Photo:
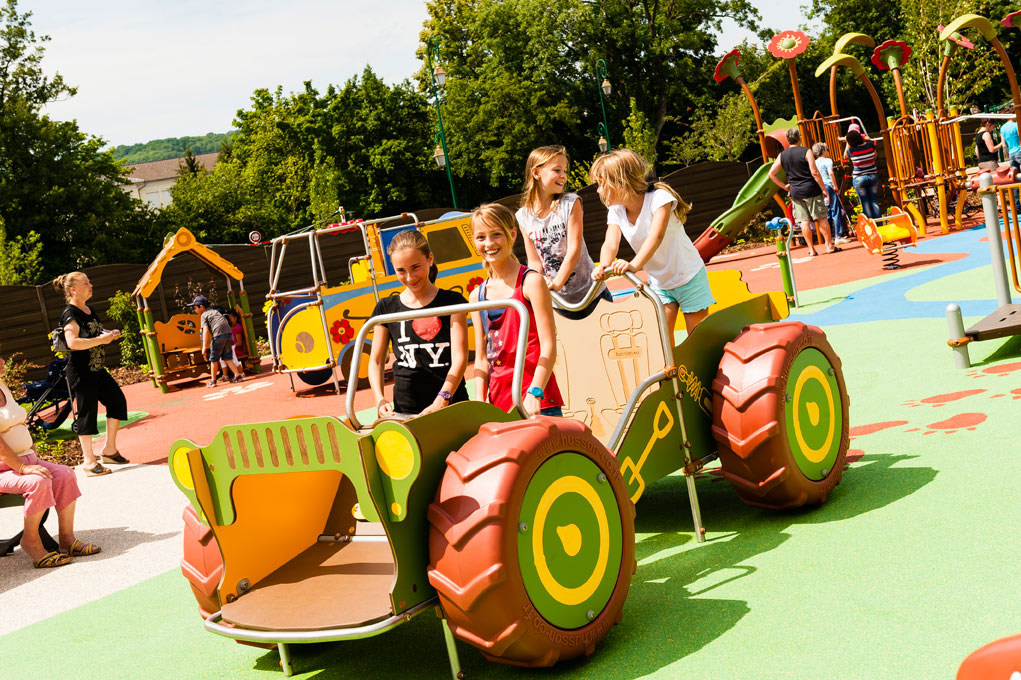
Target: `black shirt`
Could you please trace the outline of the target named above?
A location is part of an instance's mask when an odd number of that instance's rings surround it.
[[[90,379],[90,374],[97,373],[105,370],[105,359],[106,345],[97,345],[88,349],[70,351],[70,358],[67,365],[67,375],[73,388],[81,381]],[[98,337],[103,331],[103,327],[94,310],[87,314],[74,305],[68,305],[61,316],[60,323],[62,328],[72,321],[76,322],[79,328],[78,338],[88,339]]]
[[[386,324],[395,358],[393,367],[394,379],[394,409],[396,413],[414,414],[420,412],[434,401],[450,369],[451,357],[450,316],[438,316]],[[415,311],[401,302],[399,295],[393,295],[379,300],[371,316]],[[434,299],[422,309],[467,303],[463,296],[453,291],[439,289]],[[463,377],[453,394],[451,402],[466,401],[468,397]]]
[[[808,148],[799,145],[790,147],[782,152],[780,156],[781,165],[785,172],[790,189],[790,195],[792,199],[806,199],[823,194],[822,190],[812,174],[807,159]]]
[[[989,152],[986,142],[986,137],[992,134],[987,130],[982,127],[976,137],[976,149],[978,162],[985,162],[998,161],[998,151]]]

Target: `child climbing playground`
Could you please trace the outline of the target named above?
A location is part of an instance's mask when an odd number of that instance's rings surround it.
[[[683,315],[688,333],[707,316],[709,306],[714,302],[703,262],[684,228],[683,221],[691,206],[664,182],[650,182],[652,169],[643,157],[628,149],[617,149],[596,159],[590,171],[591,179],[597,183],[600,199],[608,208],[606,236],[600,252],[600,264],[592,273],[593,280],[604,280],[610,272],[619,275],[644,269],[648,272],[651,288],[666,308],[667,328],[674,329],[679,310]],[[632,261],[616,259],[622,234],[637,253]]]

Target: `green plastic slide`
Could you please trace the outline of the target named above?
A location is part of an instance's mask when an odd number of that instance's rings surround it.
[[[706,263],[731,243],[736,237],[769,202],[779,188],[769,177],[771,164],[765,164],[759,167],[737,195],[731,208],[715,219],[702,235],[693,243]],[[782,181],[785,177],[781,168],[779,177]]]

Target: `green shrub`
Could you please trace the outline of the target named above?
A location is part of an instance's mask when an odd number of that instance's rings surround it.
[[[123,366],[132,367],[145,363],[145,357],[135,304],[130,294],[119,290],[109,300],[109,315],[119,326],[122,334],[121,345],[121,362]]]

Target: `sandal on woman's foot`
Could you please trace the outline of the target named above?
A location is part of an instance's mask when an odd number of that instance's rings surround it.
[[[831,250],[827,251],[827,255],[828,254],[839,252],[842,252],[843,249],[839,247],[834,246]]]
[[[113,455],[102,454],[101,458],[103,463],[120,464],[127,464],[130,462],[119,453],[119,451],[115,451]]]
[[[83,467],[85,474],[90,477],[101,476],[112,473],[112,469],[104,467],[99,461],[92,467]]]
[[[71,557],[90,556],[98,553],[102,550],[100,546],[92,544],[88,544],[76,539],[69,550],[60,552],[64,555]]]
[[[34,567],[38,569],[43,568],[51,568],[63,566],[73,561],[73,558],[69,555],[59,553],[56,551],[51,551],[38,560],[33,562]]]

